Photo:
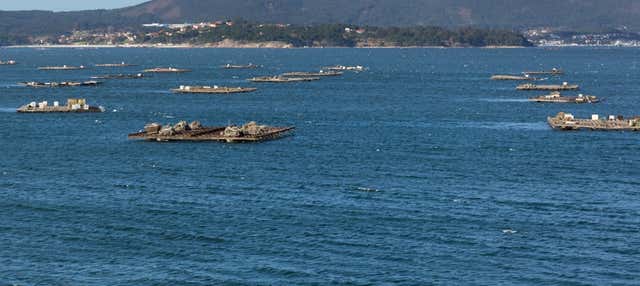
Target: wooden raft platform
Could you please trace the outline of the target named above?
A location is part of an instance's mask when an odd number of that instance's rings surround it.
[[[501,80],[505,81],[509,80],[518,81],[532,81],[536,80],[536,78],[528,76],[505,75],[495,75],[490,78],[492,80]]]
[[[228,64],[221,67],[224,69],[257,69],[258,67],[258,66],[253,64],[243,65],[236,65]]]
[[[571,114],[561,112],[554,117],[548,117],[547,122],[553,129],[565,131],[590,130],[595,131],[640,131],[640,117],[636,117],[631,119],[625,119],[621,116],[611,116],[607,119],[600,119],[598,115],[592,115],[592,119],[577,119]]]
[[[191,70],[187,69],[180,69],[171,67],[167,68],[159,67],[160,68],[157,68],[147,69],[142,72],[149,73],[182,73],[191,72]]]
[[[17,62],[13,60],[8,60],[10,61],[0,61],[0,66],[3,65],[16,65],[17,63]]]
[[[286,77],[322,77],[339,76],[343,75],[343,72],[337,71],[322,71],[318,72],[291,72],[282,74],[281,76]]]
[[[529,98],[529,101],[533,102],[546,103],[574,103],[578,104],[587,103],[598,103],[600,100],[595,96],[588,95],[568,96],[563,96],[558,92],[553,92],[552,94]]]
[[[50,66],[38,67],[38,70],[80,70],[85,69],[85,66],[70,66],[65,65],[61,66]]]
[[[325,67],[324,69],[332,71],[353,71],[360,72],[365,70],[365,67],[361,66],[353,66],[335,65],[337,66],[333,66]]]
[[[39,107],[34,107],[26,105],[17,109],[16,113],[100,113],[105,111],[99,107],[91,106],[86,107],[88,108],[73,109],[69,107],[65,106],[50,106],[38,108]]]
[[[22,106],[16,110],[19,113],[99,113],[104,112],[104,108],[100,107],[91,106],[87,104],[85,99],[67,99],[67,105],[61,106],[55,101],[53,106],[49,106],[47,100],[39,103],[33,102],[26,105]]]
[[[243,93],[247,93],[257,91],[257,88],[235,87],[226,87],[212,86],[214,87],[206,86],[180,86],[180,88],[175,89],[171,89],[172,92],[177,93],[182,93],[186,94],[190,93],[197,94],[226,94]]]
[[[556,68],[553,68],[553,69],[546,71],[527,71],[523,72],[523,74],[534,75],[560,75],[564,74],[564,71]]]
[[[37,88],[54,88],[67,87],[90,86],[97,86],[102,84],[102,82],[98,81],[87,81],[83,82],[45,82],[47,83],[39,82],[25,82],[19,83],[20,85],[28,87]]]
[[[257,77],[249,79],[248,80],[252,82],[261,83],[284,83],[303,82],[316,81],[321,79],[318,77],[294,77],[272,76],[268,76],[266,77]]]
[[[128,64],[124,62],[120,63],[113,63],[101,64],[97,64],[94,66],[99,67],[127,67],[138,66],[134,64]]]
[[[194,142],[213,141],[231,143],[243,143],[258,142],[277,139],[285,136],[295,129],[295,127],[269,127],[267,131],[259,135],[225,136],[225,130],[230,126],[222,126],[220,127],[204,127],[194,130],[186,130],[177,132],[173,135],[160,135],[160,133],[149,133],[146,131],[142,131],[137,133],[129,134],[127,138],[132,139],[151,141],[164,142],[181,141]]]
[[[580,86],[576,85],[570,85],[565,83],[560,85],[539,85],[533,84],[527,83],[529,84],[523,84],[516,87],[517,90],[542,90],[551,91],[572,90],[578,90]]]
[[[95,79],[140,79],[145,77],[144,74],[140,73],[136,74],[117,74],[107,75],[93,76],[90,78]]]

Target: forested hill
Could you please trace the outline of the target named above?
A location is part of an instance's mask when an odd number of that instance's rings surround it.
[[[576,30],[614,28],[625,26],[640,30],[640,1],[635,0],[444,0],[263,0],[156,0],[122,10],[125,15],[137,17],[142,16],[153,16],[165,21],[198,20],[208,19],[237,18],[258,22],[301,24],[340,23],[380,26],[414,26],[418,25],[437,26],[484,26],[513,29],[542,26],[565,27]]]
[[[578,31],[628,28],[633,31],[640,31],[640,1],[635,0],[424,0],[223,0],[154,0],[135,6],[112,10],[100,10],[56,13],[43,11],[0,12],[0,37],[48,35],[77,30],[105,28],[139,27],[141,23],[158,22],[182,23],[194,21],[234,19],[241,18],[248,21],[262,23],[282,23],[298,25],[337,23],[385,27],[394,26],[429,26],[454,27],[467,26],[516,30],[532,27],[561,27]]]

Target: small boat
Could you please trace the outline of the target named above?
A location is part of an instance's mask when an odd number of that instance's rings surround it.
[[[553,129],[566,131],[577,130],[608,131],[640,131],[640,117],[637,116],[630,119],[626,119],[622,116],[617,116],[611,115],[606,119],[601,119],[599,115],[595,114],[592,115],[591,119],[576,119],[572,114],[568,113],[560,112],[556,116],[547,118],[547,122]]]
[[[176,89],[170,90],[175,93],[192,93],[213,94],[223,94],[244,93],[253,92],[257,90],[257,88],[235,87],[203,86],[181,86]]]
[[[50,66],[38,67],[38,70],[80,70],[85,69],[85,66],[70,66],[65,65],[61,66]]]
[[[515,88],[518,90],[544,90],[550,91],[571,90],[578,90],[580,86],[576,85],[571,85],[566,82],[565,82],[561,85],[537,85],[529,83],[527,84],[520,85]]]
[[[584,103],[598,103],[599,99],[595,96],[579,94],[578,96],[563,96],[558,92],[552,92],[551,94],[531,98],[528,100],[533,102],[550,103],[579,103],[577,104]]]
[[[124,62],[120,62],[122,63],[113,63],[101,64],[97,64],[94,66],[99,67],[123,67],[138,66],[134,64],[128,64]]]
[[[102,84],[102,82],[98,81],[86,81],[84,82],[23,82],[19,83],[20,85],[28,87],[39,88],[47,88],[66,87],[89,86],[96,86]]]
[[[142,131],[128,135],[129,139],[163,142],[174,141],[189,141],[193,142],[214,141],[233,143],[240,143],[257,142],[281,138],[287,135],[293,131],[296,127],[275,127],[264,125],[259,125],[255,122],[251,122],[242,126],[238,126],[232,125],[228,126],[206,127],[195,121],[189,124],[185,120],[173,125],[163,125],[156,123],[147,124]]]
[[[318,77],[294,77],[272,76],[267,76],[265,77],[257,77],[249,79],[249,81],[259,83],[284,83],[303,82],[316,81],[321,79]]]
[[[61,107],[58,102],[54,101],[52,106],[49,106],[47,101],[36,103],[37,102],[32,102],[17,109],[17,113],[91,113],[104,112],[104,108],[100,107],[91,106],[87,104],[85,99],[67,99],[67,105]]]
[[[149,69],[144,70],[143,72],[148,73],[182,73],[191,72],[191,70],[187,69],[181,69],[170,67],[166,68],[160,67],[159,68],[155,68]]]
[[[286,77],[324,77],[335,76],[339,76],[343,75],[343,72],[333,71],[320,71],[318,72],[291,72],[282,74],[281,76]]]
[[[227,64],[221,67],[224,69],[254,69],[258,68],[258,66],[253,64],[243,65],[237,65]]]
[[[146,77],[143,75],[145,74],[139,73],[137,74],[117,74],[109,75],[93,76],[90,78],[95,79],[138,79]]]

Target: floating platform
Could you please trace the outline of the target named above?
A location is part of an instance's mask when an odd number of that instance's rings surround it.
[[[93,76],[90,78],[95,79],[140,79],[145,77],[144,74],[140,73],[136,74],[119,74],[109,75]]]
[[[253,64],[243,65],[236,65],[229,64],[221,66],[223,67],[221,68],[225,69],[257,69],[258,67],[258,66]]]
[[[296,127],[275,127],[259,125],[254,122],[239,126],[203,127],[197,121],[190,124],[184,121],[173,126],[169,125],[165,126],[155,123],[147,124],[142,131],[128,135],[129,139],[164,142],[177,141],[188,141],[192,142],[213,141],[232,143],[238,143],[257,142],[278,139],[290,134]]]
[[[536,78],[528,76],[528,75],[521,76],[511,75],[495,75],[490,78],[492,80],[500,80],[505,81],[509,80],[518,81],[532,81],[536,80]]]
[[[50,66],[38,67],[38,70],[80,70],[85,69],[85,66],[70,66],[65,65],[61,66]]]
[[[13,60],[8,60],[10,61],[0,61],[0,65],[16,65],[17,63],[17,62]]]
[[[527,71],[523,72],[523,74],[534,75],[560,75],[564,74],[564,71],[556,68],[554,68],[548,71]]]
[[[360,72],[365,70],[366,68],[362,66],[348,66],[339,65],[335,66],[325,67],[324,69],[332,71],[353,71]]]
[[[166,68],[158,67],[160,68],[157,68],[147,69],[142,72],[149,73],[182,73],[191,72],[191,70],[187,69],[180,69],[171,67],[167,68]]]
[[[124,62],[120,62],[122,63],[115,63],[101,64],[97,64],[94,66],[99,67],[125,67],[138,66],[134,64],[128,64]]]
[[[304,82],[315,81],[320,80],[320,77],[294,77],[274,76],[269,76],[265,77],[257,77],[249,79],[249,81],[259,83],[283,83]]]
[[[212,86],[214,87],[206,86],[181,86],[176,89],[170,90],[175,93],[188,93],[211,94],[225,94],[242,93],[246,93],[253,92],[257,90],[257,88],[235,87],[226,87]]]
[[[580,130],[605,131],[640,131],[640,117],[635,117],[631,119],[626,119],[622,116],[615,116],[611,115],[608,119],[600,119],[599,115],[594,114],[591,119],[576,119],[572,114],[561,112],[554,117],[547,117],[548,124],[554,129],[567,131]]]
[[[576,85],[571,85],[567,83],[564,83],[560,85],[538,85],[532,84],[528,83],[530,84],[525,84],[517,86],[516,89],[519,90],[541,90],[552,91],[573,90],[578,90],[580,86]]]
[[[291,72],[282,74],[281,76],[286,77],[324,77],[335,76],[339,76],[343,75],[343,72],[335,71],[321,71],[319,72]]]
[[[18,84],[29,87],[38,88],[47,88],[66,87],[89,86],[97,86],[103,83],[99,81],[86,81],[84,82],[45,82],[47,83],[39,82],[23,82]]]
[[[52,105],[54,106],[49,106],[47,101],[39,102],[41,103],[32,102],[17,109],[17,113],[95,113],[104,112],[104,108],[100,107],[89,106],[84,99],[67,99],[67,106],[60,106],[57,101]]]
[[[583,95],[581,94],[577,96],[563,96],[558,92],[554,92],[550,94],[537,97],[530,98],[529,101],[535,102],[548,103],[575,103],[579,104],[584,103],[598,103],[599,99],[595,96],[587,95]]]

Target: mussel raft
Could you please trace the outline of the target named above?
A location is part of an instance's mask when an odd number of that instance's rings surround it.
[[[191,72],[191,70],[187,69],[182,69],[170,67],[166,68],[160,67],[157,68],[147,69],[142,72],[147,73],[184,73]]]
[[[599,98],[595,96],[578,94],[578,96],[562,96],[561,93],[556,91],[548,95],[544,95],[536,97],[530,98],[529,97],[529,101],[543,103],[575,103],[579,104],[584,103],[599,103]]]
[[[128,64],[124,62],[120,62],[122,63],[113,63],[101,64],[97,64],[94,66],[99,67],[127,67],[138,66],[134,64]]]
[[[80,70],[85,69],[85,66],[70,66],[65,65],[61,66],[50,66],[38,67],[38,70]]]
[[[343,72],[337,71],[321,71],[317,72],[291,72],[282,74],[281,76],[286,77],[324,77],[339,76],[343,75]]]
[[[534,81],[537,79],[533,77],[531,77],[528,75],[521,76],[511,75],[495,75],[490,78],[492,80],[499,80],[506,81],[510,80],[517,81]]]
[[[85,99],[68,99],[66,106],[60,106],[58,101],[54,101],[51,107],[46,100],[38,103],[32,102],[17,109],[17,113],[97,113],[104,112],[104,108],[100,107],[91,106],[87,104]]]
[[[102,82],[98,81],[86,81],[84,82],[23,82],[19,83],[20,85],[28,87],[37,88],[51,88],[66,87],[89,86],[96,86],[102,84]]]
[[[228,64],[221,67],[224,69],[254,69],[258,68],[258,66],[254,64],[242,65],[236,65]]]
[[[593,114],[591,119],[576,119],[572,114],[561,112],[554,117],[548,117],[547,122],[553,129],[566,131],[579,130],[606,131],[640,131],[640,117],[634,117],[630,119],[626,119],[622,116],[616,116],[612,115],[607,118],[609,119],[601,119],[599,115]]]
[[[560,75],[564,74],[564,71],[556,68],[554,68],[548,71],[527,71],[523,72],[523,74],[528,75]]]
[[[323,68],[332,71],[353,71],[360,72],[365,70],[366,68],[362,66],[350,66],[339,65],[335,66],[331,66]]]
[[[136,74],[115,74],[107,75],[93,76],[90,78],[95,79],[140,79],[145,77],[144,74],[140,73]]]
[[[186,94],[190,93],[197,94],[225,94],[242,93],[246,93],[253,92],[257,90],[257,88],[240,87],[228,87],[212,86],[214,87],[208,86],[180,86],[179,88],[170,90],[174,93],[179,93]]]
[[[543,90],[550,91],[571,90],[578,90],[580,86],[576,85],[571,85],[565,82],[566,83],[564,83],[560,85],[537,85],[529,83],[520,85],[515,88],[518,90]]]
[[[249,81],[257,83],[284,83],[303,82],[316,81],[321,79],[318,77],[294,77],[272,76],[266,76],[264,77],[257,77],[249,79],[247,80]]]
[[[185,120],[173,125],[168,125],[164,126],[157,123],[147,124],[144,129],[137,133],[129,134],[127,138],[141,140],[162,142],[177,141],[190,141],[194,142],[211,141],[216,141],[230,143],[238,143],[257,142],[277,139],[285,136],[293,131],[296,127],[275,127],[263,125],[259,125],[255,122],[251,122],[242,126],[230,126],[208,127],[202,126],[197,120],[189,124]]]

